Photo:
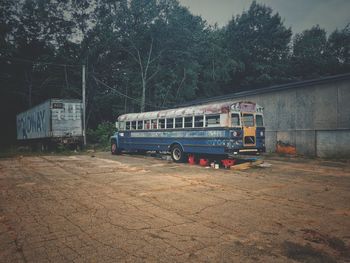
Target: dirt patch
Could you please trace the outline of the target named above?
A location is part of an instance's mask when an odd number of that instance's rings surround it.
[[[285,241],[282,245],[283,250],[285,255],[289,258],[300,262],[311,263],[336,263],[337,261],[331,257],[331,256],[322,251],[320,251],[314,248],[309,244],[303,245],[288,241]]]
[[[322,244],[336,251],[340,256],[345,257],[350,257],[350,248],[346,245],[344,241],[336,237],[330,236],[329,235],[320,233],[314,230],[308,229],[303,229],[303,237],[305,240],[320,244]]]
[[[246,244],[242,242],[238,241],[236,241],[231,244],[223,246],[222,250],[222,254],[223,262],[232,262],[232,258],[239,257],[239,261],[243,262],[249,260],[257,261],[261,261],[262,258],[269,258],[273,255],[270,249],[265,248],[262,246],[252,243],[254,244]]]

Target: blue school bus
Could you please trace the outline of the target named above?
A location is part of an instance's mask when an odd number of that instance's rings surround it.
[[[111,154],[117,154],[123,151],[137,151],[141,152],[152,151],[169,151],[174,162],[182,162],[186,160],[189,154],[202,156],[207,155],[219,155],[223,156],[245,154],[256,154],[261,152],[265,152],[265,132],[263,116],[263,108],[255,103],[242,101],[238,102],[229,101],[229,102],[212,103],[203,105],[156,111],[140,113],[132,113],[119,116],[116,124],[117,132],[111,138]]]

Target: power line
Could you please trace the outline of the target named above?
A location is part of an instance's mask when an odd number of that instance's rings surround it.
[[[139,103],[140,104],[141,104],[141,100],[139,99],[134,98],[127,95],[121,92],[114,88],[109,86],[100,80],[98,79],[94,76],[93,77],[95,80],[97,82],[108,88],[113,91],[115,91],[119,95],[135,101]],[[153,104],[145,103],[145,104],[154,108],[159,108],[166,109],[168,108],[160,106],[158,107],[154,106]]]
[[[131,99],[132,100],[139,101],[141,101],[137,99],[129,96],[121,92],[114,88],[109,86],[100,80],[98,79],[94,76],[93,77],[95,80],[96,81],[106,87],[113,91],[114,91],[120,95],[121,96]]]

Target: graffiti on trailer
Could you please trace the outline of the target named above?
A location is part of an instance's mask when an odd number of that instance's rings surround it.
[[[22,139],[26,139],[31,138],[30,134],[38,133],[41,134],[45,134],[47,128],[45,124],[45,109],[38,111],[27,114],[18,118],[17,121],[17,128],[18,134],[21,134]]]

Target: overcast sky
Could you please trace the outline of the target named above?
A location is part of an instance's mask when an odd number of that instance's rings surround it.
[[[288,27],[292,27],[293,33],[299,33],[305,29],[309,29],[314,25],[318,24],[329,33],[337,28],[340,29],[344,28],[350,21],[350,0],[258,0],[257,3],[263,3],[271,7],[274,11],[279,13],[284,20],[284,24]],[[202,16],[209,24],[213,24],[217,23],[220,27],[226,25],[233,15],[241,14],[243,10],[247,10],[253,0],[179,0],[182,5],[188,7],[193,14]]]

